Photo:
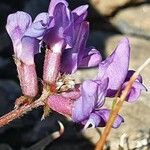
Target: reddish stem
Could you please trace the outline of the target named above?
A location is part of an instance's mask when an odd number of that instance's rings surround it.
[[[10,112],[1,117],[0,118],[0,127],[1,127],[7,124],[15,119],[16,119],[22,116],[33,109],[39,107],[39,106],[43,106],[44,104],[44,102],[40,99],[38,100],[37,100],[30,104],[22,106],[20,108],[13,110]]]

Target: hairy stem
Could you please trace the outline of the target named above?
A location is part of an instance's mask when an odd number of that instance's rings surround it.
[[[1,117],[0,118],[0,127],[1,127],[8,124],[10,122],[16,119],[21,117],[25,114],[33,109],[38,107],[40,106],[44,106],[45,104],[45,102],[44,102],[47,98],[49,96],[49,92],[45,91],[47,90],[45,89],[44,88],[41,96],[38,100],[36,100],[33,102],[29,104],[25,105],[22,106],[17,109],[15,109],[10,112],[6,114]]]
[[[123,105],[123,103],[128,95],[131,89],[134,82],[137,78],[139,74],[150,62],[150,58],[148,58],[143,65],[142,64],[139,68],[133,75],[130,79],[127,85],[121,95],[119,99],[119,97],[115,98],[116,104],[115,103],[114,110],[113,108],[109,118],[105,128],[101,137],[98,141],[96,146],[95,150],[103,150],[104,145],[111,130],[113,124],[117,116]]]
[[[30,104],[22,106],[20,108],[13,110],[10,112],[1,117],[0,118],[0,127],[1,127],[7,124],[15,119],[19,118],[28,112],[35,108],[40,107],[38,106],[43,106],[44,104],[44,102],[39,99],[40,100],[37,100]]]

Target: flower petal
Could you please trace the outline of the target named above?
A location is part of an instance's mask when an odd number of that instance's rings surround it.
[[[106,96],[109,96],[109,90],[118,90],[119,88],[123,83],[126,77],[128,71],[129,63],[130,51],[130,47],[129,42],[127,38],[124,38],[119,44],[114,52],[104,61],[99,64],[99,68],[98,79],[103,80],[103,79],[108,77],[110,79],[108,87],[108,95]]]
[[[90,49],[92,50],[87,50],[89,51],[87,56],[82,57],[84,58],[79,62],[79,67],[82,68],[92,67],[99,66],[97,65],[101,62],[102,58],[102,57],[99,51],[98,51],[94,48]]]
[[[72,34],[72,32],[69,32],[66,38],[66,35],[64,33],[65,29],[70,25],[70,21],[71,13],[69,9],[67,7],[68,5],[64,2],[66,1],[58,1],[56,2],[52,1],[52,3],[54,3],[54,6],[52,6],[56,8],[52,8],[51,6],[52,4],[50,4],[50,8],[49,7],[50,15],[54,18],[53,22],[54,20],[54,27],[48,31],[47,30],[47,34],[44,36],[44,40],[46,43],[50,48],[58,42],[63,40],[64,42],[64,47],[68,44],[70,43],[70,39]],[[51,7],[52,9],[51,11]]]
[[[23,37],[21,42],[21,46],[20,53],[17,57],[23,62],[26,64],[30,65],[34,64],[34,54],[38,52],[39,48],[39,40],[35,39],[36,38],[27,37]]]
[[[24,33],[31,24],[32,20],[29,14],[26,13],[22,11],[19,11],[15,13],[9,15],[7,19],[6,29],[13,42],[13,44],[17,44],[16,43],[18,44],[23,36]]]
[[[137,81],[136,80],[133,84],[130,92],[126,99],[126,101],[130,102],[134,102],[138,99],[141,94],[141,91],[144,90],[146,91],[147,90],[145,86],[141,83]],[[122,91],[128,83],[129,82],[125,82],[122,87]]]
[[[53,16],[54,10],[57,5],[62,3],[64,5],[67,7],[68,7],[68,5],[67,1],[63,0],[51,0],[49,7],[48,12],[50,16]]]
[[[64,35],[66,40],[67,40],[67,44],[66,49],[68,48],[72,48],[75,44],[77,36],[76,33],[77,35],[78,29],[79,29],[81,24],[83,23],[81,22],[84,22],[87,15],[87,11],[88,5],[85,5],[78,7],[71,12],[71,14],[69,26],[68,25],[64,31]]]
[[[97,101],[95,106],[95,110],[98,109],[103,106],[104,102],[105,102],[105,98],[107,93],[107,89],[109,81],[109,79],[107,78],[102,81],[96,81],[94,82],[98,83],[98,96]]]
[[[88,119],[91,113],[94,108],[96,102],[97,96],[97,92],[98,84],[94,82],[91,80],[86,80],[85,82],[84,80],[81,90],[81,94],[82,94],[80,98],[75,101],[74,102],[72,112],[72,117],[75,122],[80,122],[86,119]]]
[[[84,129],[88,128],[88,126],[89,128],[91,124],[93,128],[98,127],[99,123],[100,123],[101,119],[97,114],[93,113],[92,112],[88,120],[87,121],[83,121],[82,124],[85,124]]]
[[[84,54],[88,52],[85,51],[85,47],[88,35],[88,30],[89,26],[87,22],[84,22],[80,24],[81,25],[76,26],[74,35],[75,39],[74,43],[73,41],[73,45],[72,49],[65,50],[63,53],[62,60],[62,65],[63,67],[61,71],[67,73],[73,73],[77,70],[78,66],[78,64],[82,59]]]
[[[31,26],[29,27],[25,33],[25,36],[28,36],[33,37],[38,39],[42,39],[42,38],[47,30],[48,30],[49,27],[50,29],[50,22],[52,21],[52,17],[51,16],[50,18],[48,13],[40,13],[35,19]]]
[[[62,59],[61,72],[64,73],[69,74],[74,73],[77,69],[78,65],[77,67],[78,54],[76,53],[72,53],[71,50],[67,50],[65,51],[64,51],[62,55]]]
[[[104,127],[106,124],[109,118],[109,117],[111,110],[107,109],[102,109],[98,111],[95,111],[96,114],[100,117],[101,117],[101,120],[99,124],[100,127]],[[113,125],[113,128],[118,128],[120,126],[123,121],[124,123],[124,119],[119,115],[118,115]]]
[[[74,9],[72,12],[74,16],[74,20],[78,20],[78,19],[81,21],[85,20],[85,19],[87,15],[87,13],[88,5],[84,5],[80,6]],[[79,19],[83,19],[81,20]],[[81,17],[81,16],[82,16],[83,17]]]

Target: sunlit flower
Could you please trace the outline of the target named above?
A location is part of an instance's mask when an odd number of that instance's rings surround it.
[[[89,127],[91,125],[92,127],[105,126],[108,120],[110,114],[110,110],[103,107],[102,107],[104,104],[107,91],[108,84],[109,82],[108,78],[107,78],[102,81],[96,81],[88,80],[83,82],[81,89],[81,94],[80,98],[75,101],[73,105],[72,112],[72,118],[74,122],[85,124],[85,128]],[[119,126],[123,121],[123,119],[119,114],[113,126],[115,128],[119,127]]]
[[[118,90],[120,90],[120,94],[124,88],[134,71],[128,71],[129,67],[130,53],[130,46],[129,42],[127,38],[124,38],[124,39],[120,41],[117,47],[114,52],[103,61],[99,63],[99,70],[97,79],[100,80],[104,80],[105,78],[109,78],[109,81],[107,90],[107,94],[106,96],[110,97],[114,97]],[[139,76],[139,77],[133,85],[129,95],[126,100],[129,101],[135,101],[140,95],[140,91],[146,89],[143,85],[142,82],[142,77]]]
[[[108,79],[103,80],[105,81],[89,80],[84,81],[80,88],[74,91],[58,94],[50,96],[49,97],[47,102],[50,107],[51,108],[55,111],[56,111],[66,116],[67,116],[71,117],[74,122],[79,123],[85,125],[85,128],[90,127],[88,126],[92,125],[92,127],[105,126],[108,120],[110,114],[110,110],[103,107],[107,90],[108,83]],[[123,122],[123,118],[122,117],[118,115],[115,122],[113,126],[115,128],[119,127],[122,122]]]

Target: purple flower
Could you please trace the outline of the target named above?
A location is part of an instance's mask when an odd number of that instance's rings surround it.
[[[104,78],[109,78],[109,81],[107,89],[107,94],[106,96],[110,97],[114,97],[118,90],[123,90],[129,79],[133,73],[133,70],[132,72],[130,71],[128,72],[130,56],[130,46],[129,42],[127,38],[124,38],[124,39],[120,41],[117,47],[113,53],[103,61],[99,64],[99,70],[97,79],[102,80],[106,79]],[[135,101],[140,95],[140,91],[146,88],[142,85],[142,79],[140,76],[135,83],[134,83],[131,91],[127,99],[127,101]]]
[[[75,24],[75,29],[74,38],[75,36],[74,44],[72,48],[64,51],[63,53],[62,60],[62,64],[61,71],[67,73],[74,73],[78,68],[82,68],[91,67],[97,66],[102,59],[102,58],[99,52],[93,47],[86,48],[86,43],[88,38],[89,30],[89,23],[85,21],[79,24]]]
[[[107,78],[102,81],[98,80],[99,81],[88,80],[83,82],[81,89],[81,96],[75,101],[74,102],[72,110],[72,117],[73,121],[78,122],[76,123],[81,123],[85,125],[85,128],[90,127],[88,126],[92,125],[92,127],[105,126],[110,114],[110,110],[108,109],[101,108],[103,105],[105,101],[105,97],[107,92],[108,82],[109,84],[108,78]],[[118,115],[116,120],[113,126],[115,128],[119,127],[119,125],[123,122],[123,118],[122,117]]]
[[[103,107],[105,101],[106,91],[108,84],[108,79],[103,80],[105,81],[95,80],[90,80],[84,81],[80,88],[81,89],[76,89],[72,91],[66,92],[62,92],[62,93],[49,96],[47,103],[48,104],[50,108],[59,113],[65,115],[63,116],[71,117],[74,122],[82,124],[86,126],[83,128],[86,128],[92,125],[92,127],[96,127],[100,126],[101,127],[105,126],[110,114],[110,110],[108,109],[102,108],[102,105]],[[118,115],[113,125],[113,129],[119,127],[122,122],[124,121],[122,117]]]
[[[42,39],[46,44],[48,47],[45,57],[44,68],[43,78],[45,82],[50,83],[51,83],[55,82],[58,76],[59,72],[64,73],[70,73],[74,72],[78,69],[76,68],[85,67],[92,67],[98,65],[98,64],[101,60],[101,56],[99,52],[94,48],[86,48],[86,43],[88,35],[89,26],[87,22],[85,21],[84,21],[87,15],[87,10],[88,6],[86,5],[81,6],[77,8],[72,11],[68,8],[68,3],[64,0],[52,0],[49,7],[48,12],[49,15],[52,19],[42,35]]]
[[[34,53],[35,55],[38,51],[38,40],[32,37],[32,35],[27,35],[26,37],[25,33],[32,23],[32,20],[29,14],[26,13],[21,11],[19,11],[17,12],[8,16],[6,28],[8,33],[12,40],[14,49],[14,53],[15,58],[23,62],[24,63],[29,65],[34,64]]]
[[[13,43],[14,51],[15,62],[17,66],[17,69],[22,91],[25,96],[34,97],[37,95],[38,89],[37,82],[37,78],[34,61],[34,53],[35,55],[38,51],[39,47],[39,40],[33,37],[32,34],[30,34],[26,35],[27,30],[31,27],[32,21],[32,20],[29,14],[26,13],[21,11],[19,11],[17,12],[8,16],[6,28],[8,33],[11,38]]]
[[[62,48],[71,48],[73,45],[74,36],[73,35],[75,24],[80,24],[85,19],[87,12],[88,5],[81,6],[72,11],[68,8],[68,4],[67,1],[63,0],[51,0],[48,11],[49,15],[53,17],[53,19],[52,23],[54,24],[53,28],[52,28],[48,30],[44,37],[44,40],[46,43],[50,48],[54,45],[60,41],[64,41],[63,42]]]

